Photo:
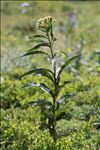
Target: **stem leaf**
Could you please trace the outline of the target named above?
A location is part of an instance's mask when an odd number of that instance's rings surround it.
[[[63,88],[68,84],[72,83],[74,81],[66,81],[61,85],[59,87],[60,89]]]
[[[30,55],[40,54],[49,55],[45,52],[41,51],[32,51],[28,52],[22,55],[21,57],[27,56]]]
[[[44,35],[38,34],[36,36],[35,34],[32,38],[34,39],[35,38],[48,38]]]
[[[73,61],[80,57],[80,55],[76,55],[78,56],[75,56],[66,61],[61,67],[59,71],[58,76],[60,75],[65,68],[67,66]]]
[[[20,79],[25,76],[32,74],[35,75],[39,75],[37,76],[41,75],[39,76],[44,76],[48,78],[53,82],[54,82],[53,75],[52,71],[48,69],[40,68],[36,69],[34,69],[30,71],[27,72],[20,77]]]
[[[49,88],[43,83],[30,83],[32,84],[28,84],[24,86],[23,87],[23,88],[28,87],[29,88],[34,86],[39,87],[44,91],[49,94],[52,96],[50,97],[54,97],[54,95],[53,91]]]
[[[44,43],[40,43],[28,50],[28,52],[38,49],[43,46],[48,47],[49,47],[49,44],[45,42]]]
[[[31,101],[21,108],[27,108],[25,107],[32,106],[33,107],[38,106],[43,107],[44,105],[46,109],[50,109],[48,108],[52,107],[52,103],[49,101],[42,99],[40,99],[36,101]],[[47,107],[46,108],[46,106],[47,106]]]

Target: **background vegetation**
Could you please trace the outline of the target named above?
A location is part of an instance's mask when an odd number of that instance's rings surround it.
[[[32,1],[20,1],[2,1],[1,4],[1,72],[1,149],[4,150],[8,149],[9,150],[18,149],[39,150],[100,150],[100,79],[100,33],[100,14],[99,1],[88,1],[84,2],[78,1],[58,1]],[[28,48],[33,46],[32,42],[28,42],[28,37],[30,37],[36,33],[35,29],[37,20],[42,17],[48,16],[50,15],[57,20],[55,26],[55,34],[57,38],[55,46],[55,51],[63,50],[69,58],[80,52],[82,56],[80,60],[74,63],[68,67],[62,75],[62,80],[72,80],[75,82],[69,86],[67,86],[61,91],[61,95],[64,93],[68,94],[71,93],[73,94],[61,108],[65,111],[67,115],[65,119],[60,120],[57,124],[57,131],[59,135],[59,138],[56,144],[54,144],[52,139],[49,134],[47,130],[42,131],[39,129],[40,123],[40,113],[39,108],[34,108],[30,107],[26,109],[20,109],[23,105],[32,100],[36,100],[39,98],[43,97],[47,99],[49,98],[47,94],[44,94],[41,90],[34,88],[30,91],[29,89],[22,89],[21,87],[26,83],[30,81],[38,82],[37,77],[28,76],[19,81],[20,75],[33,68],[35,68],[41,65],[48,68],[47,60],[43,61],[43,60],[40,56],[32,58],[32,56],[21,59],[19,56],[23,54]],[[57,60],[60,60],[59,66],[63,63],[64,57],[62,53],[63,61],[59,55]],[[50,86],[48,80],[46,84]],[[42,82],[43,78],[39,77]]]

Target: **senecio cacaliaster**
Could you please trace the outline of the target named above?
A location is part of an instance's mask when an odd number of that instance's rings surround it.
[[[37,40],[38,42],[38,44],[34,46],[30,49],[23,55],[21,56],[40,55],[42,56],[45,55],[45,57],[49,58],[50,62],[50,69],[40,67],[38,68],[34,68],[31,70],[22,75],[21,78],[24,76],[29,75],[40,76],[45,77],[49,80],[51,84],[49,85],[48,86],[48,82],[41,82],[41,81],[38,83],[31,82],[24,86],[25,87],[29,87],[29,88],[34,86],[40,88],[50,96],[50,100],[43,98],[41,98],[37,100],[29,102],[24,108],[29,106],[32,105],[33,107],[38,106],[41,110],[41,122],[40,129],[42,130],[47,129],[54,141],[55,142],[57,141],[58,137],[56,126],[57,122],[58,121],[62,119],[66,119],[66,112],[64,109],[60,111],[60,106],[64,104],[65,102],[71,95],[66,93],[60,97],[60,94],[59,94],[62,88],[63,88],[68,84],[73,82],[68,80],[61,82],[61,75],[66,67],[80,56],[80,55],[75,56],[65,61],[63,65],[58,68],[57,65],[58,65],[56,59],[57,54],[62,51],[55,52],[53,46],[54,48],[54,43],[56,40],[53,30],[53,23],[56,21],[51,16],[47,16],[47,17],[39,19],[37,23],[37,29],[41,31],[39,34],[34,35],[32,41]],[[44,48],[43,50],[39,49],[42,47],[44,47],[48,48],[48,50]]]

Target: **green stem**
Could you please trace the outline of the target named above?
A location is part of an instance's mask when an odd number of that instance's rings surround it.
[[[53,100],[53,120],[54,118],[53,123],[53,139],[55,143],[57,141],[57,137],[56,126],[56,120],[55,113],[56,101],[56,97],[54,97]]]
[[[52,59],[54,58],[53,50],[52,46],[53,48],[53,46],[50,39],[48,32],[47,34],[49,43],[50,47],[50,48]]]
[[[53,133],[52,134],[54,142],[58,141],[57,140],[57,136],[56,127],[56,118],[55,114],[56,110],[56,97],[57,99],[56,94],[57,90],[56,79],[56,64],[54,61],[53,64],[54,62],[53,66],[53,70],[55,83],[54,86],[55,86],[55,90],[53,100],[53,121],[52,125],[53,129]],[[51,28],[51,33],[50,35],[47,33],[49,45],[50,45],[51,56],[52,60],[54,59],[53,48],[53,35],[52,30]],[[51,35],[51,38],[50,36]]]

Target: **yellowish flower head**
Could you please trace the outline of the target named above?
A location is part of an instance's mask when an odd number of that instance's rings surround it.
[[[54,18],[53,20],[51,16],[47,16],[47,17],[39,19],[37,23],[37,27],[42,28],[46,28],[50,26],[54,21],[55,23],[55,19]]]

